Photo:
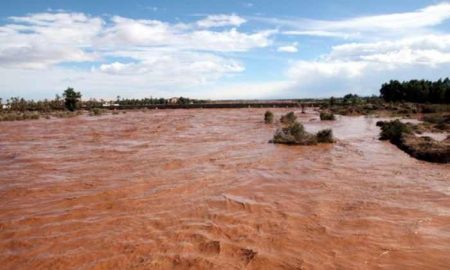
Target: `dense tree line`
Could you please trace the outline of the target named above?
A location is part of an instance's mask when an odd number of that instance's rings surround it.
[[[16,97],[12,97],[4,102],[0,98],[0,103],[6,105],[5,109],[13,111],[19,111],[23,112],[28,111],[35,111],[48,112],[56,110],[64,110],[64,100],[58,95],[56,95],[55,99],[51,100],[46,99],[37,101],[31,100],[26,100],[23,98]],[[0,110],[4,107],[0,106]]]
[[[115,103],[120,105],[123,106],[139,106],[152,105],[167,104],[168,102],[166,99],[162,98],[144,98],[142,99],[118,99]]]
[[[207,102],[203,100],[191,99],[183,97],[176,98],[174,103],[170,100],[172,99],[158,98],[152,98],[154,97],[139,99],[125,99],[118,97],[114,104],[117,104],[123,106],[137,106],[154,105],[175,104],[183,105],[190,104],[196,104],[205,103]]]
[[[172,99],[158,98],[153,98],[131,99],[121,98],[118,96],[116,100],[109,101],[93,99],[85,100],[81,100],[82,94],[76,91],[72,88],[67,88],[63,93],[62,97],[57,94],[53,100],[46,99],[37,101],[24,99],[19,97],[13,97],[6,100],[0,99],[0,111],[4,110],[25,112],[26,111],[32,111],[47,112],[68,109],[66,110],[73,111],[80,108],[87,109],[100,108],[105,106],[142,106],[153,105],[176,104],[183,105],[205,103],[208,101],[193,99],[182,97]]]
[[[401,82],[396,80],[392,80],[388,83],[383,84],[380,90],[381,97],[386,101],[391,101],[395,102],[399,101],[403,101],[421,103],[450,103],[450,78],[445,78],[444,80],[440,79],[438,81],[418,80],[413,80]]]

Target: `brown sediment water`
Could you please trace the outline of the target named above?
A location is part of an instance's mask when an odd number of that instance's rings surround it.
[[[309,132],[331,127],[338,141],[335,145],[291,146],[268,144],[277,126],[263,124],[264,109],[197,110],[160,110],[94,117],[82,116],[73,118],[0,123],[0,269],[448,269],[450,262],[450,165],[429,163],[413,159],[393,145],[378,140],[377,119],[362,117],[339,117],[337,121],[320,122],[316,113],[296,114]],[[273,109],[277,118],[289,109]]]

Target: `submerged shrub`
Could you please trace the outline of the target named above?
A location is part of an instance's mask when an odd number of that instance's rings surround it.
[[[333,134],[331,129],[325,129],[318,132],[317,132],[316,136],[318,143],[333,143],[334,141]]]
[[[40,118],[40,114],[37,112],[33,112],[28,115],[28,119],[31,119],[36,120]]]
[[[305,131],[304,126],[298,122],[294,122],[294,123],[286,127],[277,130],[274,135],[273,139],[269,142],[281,144],[310,145],[314,145],[318,143],[333,143],[334,141],[331,129],[321,131],[316,134],[315,135]]]
[[[0,116],[0,121],[11,121],[30,120],[35,120],[39,119],[41,115],[40,114],[39,112],[8,112],[6,113],[1,113]]]
[[[325,112],[321,112],[320,114],[320,118],[322,121],[329,120],[334,120],[336,119],[334,114],[332,113]]]
[[[270,111],[266,111],[264,116],[264,120],[266,124],[274,123],[273,122],[273,120],[274,116],[272,112]]]
[[[287,128],[292,135],[297,138],[301,137],[305,133],[304,126],[301,124],[297,122],[294,122],[292,125]]]
[[[400,140],[403,134],[411,134],[412,132],[411,127],[397,119],[392,121],[380,123],[381,122],[377,122],[377,126],[381,126],[380,140],[388,140],[392,142],[393,143],[398,143]]]
[[[98,116],[103,114],[105,112],[102,109],[98,108],[93,108],[92,110],[91,108],[89,115],[92,116]]]
[[[50,114],[53,116],[57,118],[68,118],[73,117],[77,115],[82,112],[79,111],[75,113],[76,112],[64,111],[57,111],[57,112]]]
[[[317,140],[315,136],[305,131],[303,125],[297,122],[296,122],[291,125],[283,128],[276,131],[272,141],[270,141],[274,143],[285,144],[309,145],[317,144]]]
[[[290,125],[295,123],[297,118],[294,113],[295,112],[290,112],[285,115],[284,115],[280,118],[280,122],[287,125]]]

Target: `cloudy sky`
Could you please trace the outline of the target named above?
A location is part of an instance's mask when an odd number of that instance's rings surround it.
[[[377,94],[381,83],[391,79],[407,80],[415,78],[434,79],[450,76],[450,1],[390,0],[367,1],[335,0],[318,1],[278,0],[241,1],[231,0],[183,0],[175,1],[111,0],[85,1],[53,0],[49,1],[1,0],[0,5],[0,98],[19,96],[32,99],[51,98],[69,86],[81,91],[85,98],[143,97],[155,96],[160,97],[183,96],[198,98],[231,99],[250,98],[288,98],[340,96],[350,92],[365,95]]]

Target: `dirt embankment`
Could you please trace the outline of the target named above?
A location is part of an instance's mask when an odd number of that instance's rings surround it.
[[[450,163],[450,137],[442,141],[437,141],[432,138],[427,136],[423,137],[419,137],[414,135],[403,135],[399,144],[398,143],[398,147],[417,159],[433,162],[440,163]]]
[[[390,121],[381,121],[377,122],[377,126],[381,127],[380,140],[388,140],[395,145],[413,157],[422,160],[439,163],[450,163],[450,136],[443,140],[436,140],[429,136],[419,136],[416,132],[423,134],[420,130],[423,124],[403,123],[398,119]]]

